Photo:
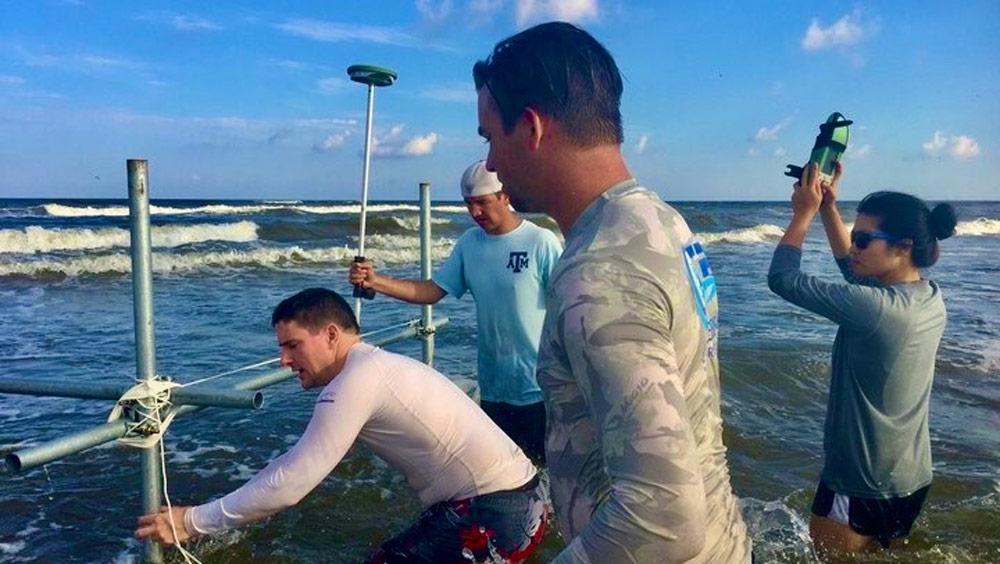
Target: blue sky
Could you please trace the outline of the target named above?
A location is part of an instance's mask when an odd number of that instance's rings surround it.
[[[477,135],[471,66],[499,40],[535,23],[555,19],[574,21],[590,31],[613,52],[624,75],[625,155],[635,176],[669,200],[762,200],[787,198],[790,184],[781,174],[786,163],[805,161],[820,122],[836,110],[855,120],[843,191],[846,199],[884,188],[902,189],[933,199],[998,199],[1000,191],[1000,2],[753,2],[709,3],[584,0],[447,0],[273,3],[195,2],[128,2],[85,0],[4,1],[0,6],[0,197],[124,197],[126,157],[149,158],[153,198],[356,199],[360,196],[365,88],[347,80],[346,66],[371,62],[398,70],[398,84],[377,91],[371,198],[412,199],[419,181],[433,182],[436,199],[458,199],[457,182],[462,170],[487,149]]]

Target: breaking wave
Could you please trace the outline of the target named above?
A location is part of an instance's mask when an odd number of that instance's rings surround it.
[[[720,232],[699,233],[695,235],[705,244],[726,243],[739,243],[748,244],[768,242],[780,239],[784,233],[783,229],[775,225],[769,224],[759,224],[751,227]]]
[[[0,230],[0,253],[29,254],[57,251],[105,249],[130,246],[130,230],[119,228],[96,228],[48,229],[38,226],[29,226],[21,230]],[[207,241],[248,242],[257,240],[258,225],[248,220],[234,223],[156,226],[151,228],[151,238],[153,247],[166,248]]]
[[[236,250],[185,254],[154,253],[152,263],[154,274],[182,274],[212,271],[261,268],[274,270],[329,264],[347,265],[353,258],[357,250],[346,246],[309,249],[294,246],[281,248],[264,248],[244,251]],[[0,277],[39,279],[56,279],[85,276],[117,276],[130,274],[131,268],[131,257],[124,253],[19,262],[0,264]],[[419,239],[414,236],[375,235],[366,240],[370,246],[366,251],[367,256],[378,264],[414,264],[419,262]],[[434,260],[442,260],[450,254],[455,241],[448,239],[439,239],[434,242],[432,256]]]
[[[961,236],[981,236],[1000,235],[1000,220],[982,217],[975,220],[959,222],[956,227],[956,235]]]
[[[329,205],[286,203],[275,204],[273,203],[233,205],[229,204],[215,204],[192,207],[178,207],[154,205],[149,206],[151,215],[189,215],[194,214],[223,215],[256,214],[278,212],[288,212],[308,214],[359,214],[361,210],[360,204],[345,204]],[[104,207],[78,206],[51,203],[41,206],[47,215],[57,217],[124,217],[129,215],[129,206],[108,206]],[[370,213],[377,213],[403,211],[415,212],[419,211],[419,206],[411,204],[369,204],[366,209]],[[433,205],[432,210],[439,213],[466,213],[465,206],[445,205]]]

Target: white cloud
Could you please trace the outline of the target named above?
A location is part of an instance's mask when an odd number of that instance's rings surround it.
[[[134,18],[138,21],[144,21],[172,27],[179,31],[191,32],[204,31],[216,31],[224,28],[200,16],[179,14],[168,11],[155,11],[139,15]]]
[[[817,50],[837,46],[853,45],[861,42],[864,37],[864,31],[859,22],[859,12],[855,11],[840,18],[837,22],[826,28],[822,27],[818,19],[814,18],[801,41],[802,46],[806,51]]]
[[[98,72],[113,69],[133,69],[144,68],[144,64],[130,59],[92,54],[83,54],[79,53],[67,55],[39,54],[29,51],[21,46],[16,46],[16,51],[25,65],[35,67],[48,67],[87,72],[91,71]]]
[[[515,9],[515,20],[518,26],[524,26],[542,21],[557,20],[578,23],[597,20],[599,15],[598,0],[516,0]]]
[[[870,144],[860,145],[862,146],[853,145],[849,146],[847,150],[844,154],[847,159],[858,160],[863,159],[869,156],[872,148]]]
[[[307,65],[299,61],[292,60],[288,59],[270,59],[267,63],[277,66],[290,70],[300,70],[305,69]]]
[[[314,144],[314,150],[318,152],[324,152],[333,150],[342,147],[347,139],[351,134],[351,130],[345,130],[338,133],[334,133],[330,135],[320,143]]]
[[[943,151],[956,159],[962,160],[977,157],[980,153],[980,149],[977,140],[967,135],[948,136],[939,131],[935,131],[931,139],[922,144],[925,154],[931,157],[939,157]]]
[[[786,150],[782,147],[778,146],[773,153],[774,158],[775,157],[781,157],[785,155],[786,154]]]
[[[754,140],[759,141],[772,141],[777,139],[779,132],[789,125],[793,120],[795,116],[790,116],[785,118],[777,124],[771,127],[761,126],[754,136]]]
[[[973,158],[979,155],[980,151],[977,140],[968,136],[962,135],[954,138],[949,151],[952,156],[959,159]]]
[[[421,93],[422,98],[443,102],[454,103],[475,103],[477,99],[477,94],[471,81],[464,83],[459,83],[427,87]]]
[[[417,136],[408,141],[402,148],[400,152],[400,156],[421,156],[431,154],[434,146],[438,140],[438,135],[432,132],[424,136]]]
[[[25,80],[21,77],[10,75],[0,75],[0,84],[9,85],[17,85],[24,84]]]
[[[471,0],[468,5],[469,11],[478,16],[492,16],[501,10],[506,2],[506,0]]]
[[[834,48],[839,48],[847,55],[851,66],[860,67],[864,65],[865,61],[863,55],[851,50],[877,33],[880,27],[878,19],[862,21],[861,10],[855,10],[843,16],[833,24],[824,28],[817,18],[813,19],[801,41],[802,48],[807,51],[815,51]]]
[[[445,21],[452,12],[453,4],[452,0],[416,0],[416,8],[422,18],[426,21],[437,23]]]
[[[288,34],[322,42],[363,42],[417,48],[427,48],[450,52],[459,52],[455,46],[446,42],[418,36],[396,28],[349,23],[335,22],[303,18],[290,18],[274,27]]]
[[[415,136],[404,142],[402,138],[403,125],[395,125],[387,134],[373,138],[371,152],[372,156],[394,158],[423,156],[431,154],[434,146],[438,140],[438,135],[434,132],[421,136]]]
[[[251,122],[245,118],[229,116],[205,118],[192,118],[193,123],[200,125],[204,125],[214,129],[235,130],[243,130],[247,129],[251,126]]]
[[[332,129],[338,126],[355,126],[359,123],[354,119],[319,118],[309,118],[307,119],[298,119],[292,121],[292,127],[300,129]]]
[[[18,45],[15,49],[26,66],[43,67],[55,66],[62,62],[64,58],[49,54],[38,54],[30,52]]]
[[[642,134],[639,138],[635,146],[635,154],[643,154],[647,146],[648,141],[649,137],[649,134]]]
[[[397,29],[386,27],[344,23],[298,18],[293,18],[275,26],[280,30],[292,35],[324,42],[336,42],[357,41],[402,46],[417,46],[421,44],[415,36]]]
[[[342,90],[348,83],[346,79],[335,77],[327,77],[317,81],[317,86],[322,93],[329,94],[337,93]]]
[[[94,55],[82,55],[79,60],[86,64],[94,67],[105,68],[113,67],[124,68],[136,66],[136,64],[128,60]]]

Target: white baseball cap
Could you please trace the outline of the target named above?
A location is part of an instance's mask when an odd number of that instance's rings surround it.
[[[502,186],[495,173],[487,170],[485,164],[485,160],[479,160],[467,168],[463,174],[461,181],[461,189],[463,198],[476,197],[495,193],[501,190]]]

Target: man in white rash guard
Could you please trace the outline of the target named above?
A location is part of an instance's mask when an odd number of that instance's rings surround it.
[[[303,389],[321,388],[311,420],[301,438],[289,451],[275,459],[246,484],[217,500],[195,507],[177,507],[141,517],[134,536],[170,545],[198,535],[215,533],[260,520],[297,503],[334,469],[357,438],[404,475],[425,509],[416,524],[382,545],[367,561],[372,564],[470,562],[463,554],[471,552],[478,562],[517,563],[532,555],[544,531],[545,506],[535,467],[520,450],[473,401],[443,375],[413,359],[379,349],[361,341],[355,317],[346,301],[334,291],[313,287],[283,300],[271,315],[281,351],[281,363],[297,372]]]

